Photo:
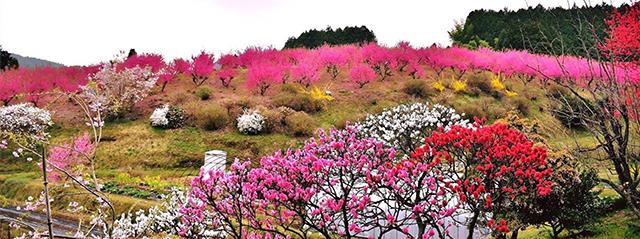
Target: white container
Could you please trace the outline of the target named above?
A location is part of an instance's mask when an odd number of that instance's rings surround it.
[[[225,151],[219,150],[212,150],[205,153],[204,161],[204,165],[202,167],[203,170],[206,171],[220,170],[225,171],[226,169],[226,162],[227,154]]]

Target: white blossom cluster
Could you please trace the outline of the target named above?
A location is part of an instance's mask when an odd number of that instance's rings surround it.
[[[167,114],[169,111],[169,105],[164,105],[164,106],[156,108],[150,117],[151,125],[155,127],[165,127],[168,125],[169,121],[167,118]]]
[[[243,114],[237,118],[237,127],[240,132],[244,134],[258,134],[263,131],[265,123],[264,117],[256,111],[245,110]]]
[[[464,115],[457,114],[454,109],[437,104],[431,106],[427,103],[415,103],[411,104],[401,105],[391,109],[387,109],[381,113],[376,115],[370,115],[363,121],[355,124],[361,137],[370,137],[382,141],[386,145],[395,149],[403,152],[407,155],[416,148],[424,144],[424,138],[440,128],[447,130],[454,125],[460,125],[466,127],[472,127],[468,120],[462,118]]]
[[[113,230],[113,239],[138,238],[145,238],[145,236],[161,233],[168,235],[177,235],[184,225],[181,221],[181,216],[180,209],[187,199],[185,193],[177,189],[173,189],[171,194],[167,195],[164,201],[161,205],[150,208],[146,214],[144,210],[140,210],[135,213],[122,214],[120,218],[115,222]]]
[[[46,110],[35,107],[28,104],[18,104],[2,107],[0,107],[0,134],[13,135],[20,137],[39,139],[43,139],[48,136],[46,129],[53,125],[50,112]]]
[[[106,64],[103,68],[92,77],[93,82],[81,88],[84,97],[89,103],[90,108],[95,111],[98,111],[113,115],[118,115],[130,110],[134,104],[144,99],[155,85],[159,77],[152,72],[150,68],[142,68],[138,67],[119,69],[116,64]]]

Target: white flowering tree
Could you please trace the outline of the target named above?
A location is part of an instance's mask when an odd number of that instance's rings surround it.
[[[256,111],[245,110],[243,114],[237,118],[237,127],[240,132],[244,134],[254,135],[262,132],[264,128],[265,124],[265,120],[263,116]]]
[[[153,72],[150,67],[144,67],[136,66],[128,68],[121,67],[117,63],[108,63],[103,66],[102,69],[90,78],[89,84],[81,87],[82,95],[87,101],[97,103],[93,106],[100,106],[94,110],[101,111],[104,116],[115,118],[121,117],[126,113],[132,110],[134,104],[144,99],[155,85],[159,78],[158,74]]]
[[[44,190],[42,199],[46,207],[48,234],[50,238],[53,238],[51,212],[49,196],[49,189],[47,175],[47,165],[45,153],[49,135],[46,130],[53,125],[50,112],[46,110],[35,107],[28,104],[19,104],[15,105],[0,107],[0,137],[2,140],[0,143],[0,148],[9,148],[9,141],[18,145],[17,149],[11,153],[17,158],[26,153],[30,152],[41,157]]]
[[[454,109],[437,104],[431,106],[427,103],[415,103],[413,104],[407,104],[388,109],[377,115],[369,115],[364,121],[356,123],[359,136],[364,137],[371,137],[381,141],[388,147],[392,147],[408,156],[417,147],[422,145],[425,137],[431,135],[432,132],[442,127],[445,131],[454,125],[461,125],[467,127],[471,127],[469,121],[463,118],[464,115],[457,114]]]

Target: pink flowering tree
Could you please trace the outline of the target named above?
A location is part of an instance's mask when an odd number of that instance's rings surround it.
[[[197,237],[204,236],[223,238],[228,237],[239,239],[247,238],[248,220],[252,220],[255,215],[252,208],[253,202],[256,198],[256,193],[255,189],[249,186],[253,180],[249,176],[249,162],[243,162],[235,161],[230,167],[229,172],[214,170],[207,171],[201,170],[200,174],[191,181],[191,191],[187,198],[187,203],[180,209],[180,213],[184,216],[180,219],[184,225],[179,234],[183,236],[193,235]],[[207,230],[211,235],[199,235],[200,230]]]
[[[341,48],[335,47],[323,46],[322,48],[318,49],[319,53],[319,59],[322,65],[326,68],[326,72],[330,75],[332,80],[336,80],[340,72],[340,68],[344,66],[348,63],[349,59],[347,54]]]
[[[151,72],[156,73],[162,70],[166,65],[162,56],[158,54],[137,54],[129,57],[122,62],[118,66],[118,70],[120,70],[137,67],[142,68],[148,68]]]
[[[363,57],[365,62],[368,63],[375,72],[383,81],[387,78],[392,75],[392,71],[397,67],[397,63],[394,58],[393,54],[388,48],[382,47],[376,44],[369,44],[361,47],[361,53]]]
[[[360,63],[353,66],[352,67],[350,71],[350,75],[351,81],[358,85],[360,89],[361,88],[362,88],[367,84],[374,81],[376,77],[376,75],[375,71],[371,69],[368,65],[361,63]]]
[[[298,83],[306,87],[308,87],[312,84],[316,82],[320,79],[319,67],[318,63],[312,60],[307,60],[302,62],[292,67],[291,72],[291,78],[295,80]]]
[[[70,143],[65,143],[49,147],[48,159],[50,164],[52,164],[57,170],[52,169],[54,168],[49,168],[49,179],[53,181],[59,181],[64,179],[68,175],[60,173],[63,169],[68,174],[74,177],[81,176],[82,168],[87,165],[91,161],[91,157],[93,156],[95,147],[91,140],[89,134],[85,134],[75,139]],[[42,168],[42,163],[38,165]]]
[[[199,55],[193,56],[189,71],[191,74],[193,83],[197,86],[200,86],[206,82],[214,72],[214,64],[215,60],[213,54],[206,53],[204,50]]]
[[[424,78],[426,77],[426,73],[423,67],[416,61],[411,61],[407,66],[407,71],[412,78],[415,79],[419,79]]]
[[[267,234],[275,234],[284,237],[291,234],[307,239],[310,231],[318,232],[326,238],[332,238],[336,234],[346,238],[357,238],[378,228],[379,219],[387,215],[377,206],[374,196],[383,177],[377,171],[396,156],[392,149],[386,149],[381,142],[370,139],[357,139],[355,128],[350,127],[342,131],[333,129],[327,134],[323,131],[319,131],[318,138],[312,138],[301,148],[283,153],[279,152],[261,159],[260,167],[247,171],[248,164],[234,164],[229,173],[215,172],[203,173],[192,182],[192,198],[189,205],[182,209],[186,215],[184,221],[203,222],[211,222],[211,228],[219,228],[232,238],[239,238],[249,230]]]
[[[277,83],[281,81],[284,75],[281,67],[270,63],[257,63],[249,67],[247,75],[246,86],[250,89],[256,89],[260,95],[264,95],[270,86]]]
[[[231,68],[222,68],[217,72],[217,76],[221,83],[225,88],[228,88],[229,87],[232,80],[236,77],[238,73],[237,69]]]
[[[0,71],[0,84],[4,87],[0,87],[0,101],[2,101],[3,105],[6,106],[22,92],[23,92],[23,82],[22,75],[24,71],[22,70],[8,70],[6,71]]]
[[[191,63],[188,61],[184,59],[180,58],[177,58],[173,60],[172,64],[176,72],[177,73],[185,75],[191,75]]]

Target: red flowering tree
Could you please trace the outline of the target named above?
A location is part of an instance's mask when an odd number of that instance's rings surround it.
[[[476,123],[476,128],[466,128],[454,125],[451,130],[442,133],[434,132],[432,136],[425,139],[425,145],[415,150],[412,159],[418,162],[427,162],[431,171],[437,174],[437,178],[451,189],[460,205],[461,210],[468,212],[469,218],[467,225],[469,234],[467,238],[471,239],[477,226],[482,225],[496,230],[498,235],[510,232],[505,220],[501,219],[496,223],[496,218],[492,218],[496,209],[514,203],[525,202],[533,195],[545,196],[551,192],[550,169],[546,164],[546,149],[534,146],[534,142],[528,140],[524,134],[505,125],[499,124],[488,126],[481,126]]]
[[[23,85],[22,74],[25,72],[22,70],[8,70],[6,71],[0,71],[0,85],[3,85],[0,88],[0,101],[2,101],[3,105],[7,106],[15,97],[23,91]]]

